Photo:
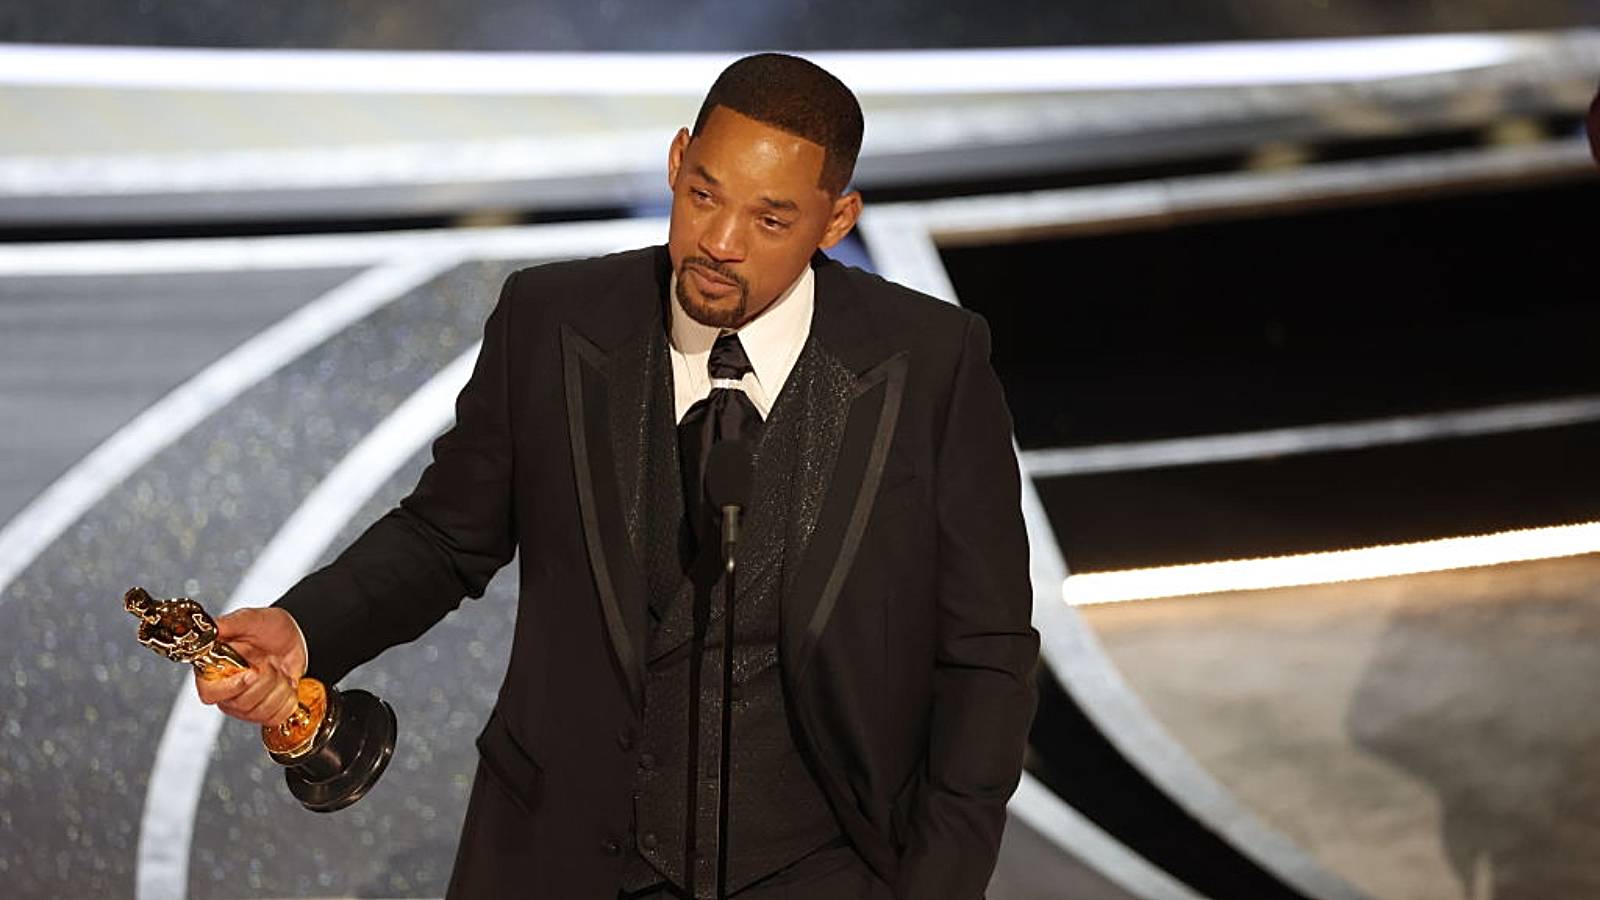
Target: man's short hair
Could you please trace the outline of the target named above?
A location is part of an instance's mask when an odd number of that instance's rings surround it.
[[[696,118],[692,135],[699,135],[714,107],[721,106],[825,148],[825,158],[819,186],[835,195],[842,193],[850,182],[862,139],[863,117],[857,98],[843,82],[822,68],[799,57],[776,53],[764,53],[740,58],[725,69],[710,88]]]

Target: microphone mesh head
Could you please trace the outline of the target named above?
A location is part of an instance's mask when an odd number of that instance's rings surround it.
[[[733,506],[744,507],[748,505],[751,491],[752,452],[748,442],[740,440],[715,442],[708,454],[706,477],[706,491],[714,508]]]

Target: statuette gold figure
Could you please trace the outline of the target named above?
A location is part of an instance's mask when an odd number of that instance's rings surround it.
[[[261,740],[274,761],[286,767],[286,777],[291,793],[310,810],[330,812],[358,801],[381,775],[393,753],[397,723],[391,706],[365,691],[335,691],[313,678],[301,678],[296,685],[297,708],[281,725],[261,727]],[[124,609],[139,619],[138,640],[151,650],[178,663],[189,663],[203,680],[222,679],[252,667],[242,654],[218,638],[217,623],[200,604],[188,598],[157,600],[142,588],[134,587],[124,595]]]

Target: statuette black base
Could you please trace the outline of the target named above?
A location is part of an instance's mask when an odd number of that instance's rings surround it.
[[[291,794],[308,809],[317,812],[334,812],[355,803],[370,789],[387,767],[395,746],[397,730],[396,716],[390,705],[364,690],[330,691],[328,709],[324,724],[306,752],[294,760],[277,760],[286,765],[285,778]]]

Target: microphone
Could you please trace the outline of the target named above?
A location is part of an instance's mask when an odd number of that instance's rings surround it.
[[[705,485],[712,507],[720,511],[722,526],[722,544],[724,568],[731,572],[733,565],[733,551],[739,536],[741,511],[748,505],[751,489],[752,452],[749,443],[743,439],[714,442],[708,454]]]

